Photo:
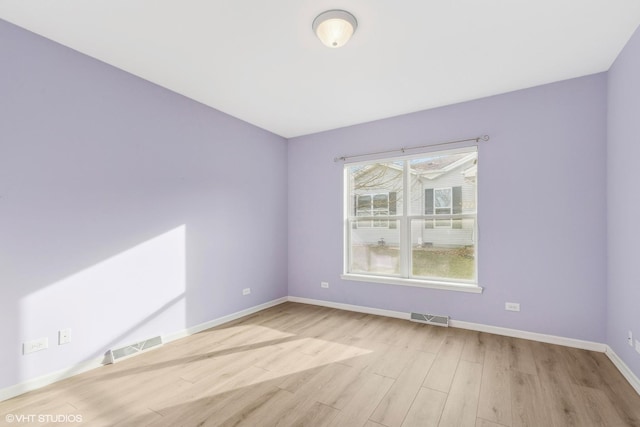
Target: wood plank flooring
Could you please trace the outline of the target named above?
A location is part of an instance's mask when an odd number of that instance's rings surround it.
[[[70,378],[39,390],[0,403],[0,425],[4,425],[7,415],[81,415],[83,423],[50,422],[49,425],[131,426],[309,426],[387,427],[464,426],[484,427],[555,426],[640,426],[640,397],[603,354],[477,332],[419,324],[406,321],[294,303],[286,303],[166,345],[162,348]],[[37,420],[30,425],[48,425]]]

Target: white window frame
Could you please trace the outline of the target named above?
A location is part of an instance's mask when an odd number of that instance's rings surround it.
[[[451,192],[451,199],[450,214],[445,214],[451,221],[455,218],[473,218],[475,226],[473,231],[475,256],[475,280],[469,280],[418,278],[411,276],[412,260],[411,221],[421,219],[425,221],[434,220],[434,228],[436,217],[445,215],[435,215],[435,199],[434,201],[434,215],[414,214],[410,209],[410,197],[405,197],[409,193],[410,174],[409,161],[434,154],[445,155],[477,150],[477,145],[453,150],[426,152],[417,155],[388,158],[359,162],[346,163],[344,169],[343,190],[344,200],[343,211],[344,225],[343,229],[344,237],[343,270],[341,278],[346,280],[440,289],[474,293],[480,293],[484,290],[478,283],[477,255],[478,251],[478,232],[477,209],[475,213],[466,213],[453,215],[453,192],[452,187],[448,187]],[[368,273],[364,274],[349,272],[350,264],[352,223],[357,220],[357,213],[353,216],[353,207],[354,199],[350,186],[349,168],[355,166],[376,163],[388,163],[402,161],[403,167],[403,186],[402,213],[394,216],[389,215],[385,219],[397,221],[400,235],[400,257],[401,269],[399,276]],[[477,206],[477,182],[476,184],[476,208]],[[371,201],[373,209],[373,192]]]

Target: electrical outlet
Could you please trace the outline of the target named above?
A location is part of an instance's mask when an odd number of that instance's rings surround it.
[[[40,338],[40,339],[29,341],[23,343],[23,353],[24,355],[35,352],[43,350],[48,348],[48,338]]]
[[[520,312],[520,304],[518,303],[506,302],[505,305],[505,310],[510,311]]]
[[[321,282],[321,284],[320,284],[322,288],[329,288],[329,283],[327,282]]]
[[[251,292],[251,288],[246,288],[242,290],[242,294],[245,295],[249,295]]]
[[[639,340],[635,340],[635,348],[636,352],[640,353],[640,342]]]
[[[72,329],[69,328],[65,329],[59,330],[58,335],[58,345],[61,345],[66,344],[71,342],[71,330]]]
[[[633,346],[633,337],[632,332],[630,329],[628,332],[628,343],[632,348]]]

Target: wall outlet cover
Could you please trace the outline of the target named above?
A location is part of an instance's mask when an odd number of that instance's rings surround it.
[[[520,312],[520,305],[519,303],[507,302],[505,304],[505,310],[510,311]]]
[[[58,345],[63,345],[71,342],[71,330],[72,329],[69,328],[65,329],[59,330],[58,335]]]

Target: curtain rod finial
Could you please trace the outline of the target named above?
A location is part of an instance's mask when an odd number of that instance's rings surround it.
[[[489,141],[490,138],[489,135],[484,135],[480,138],[484,141]]]

